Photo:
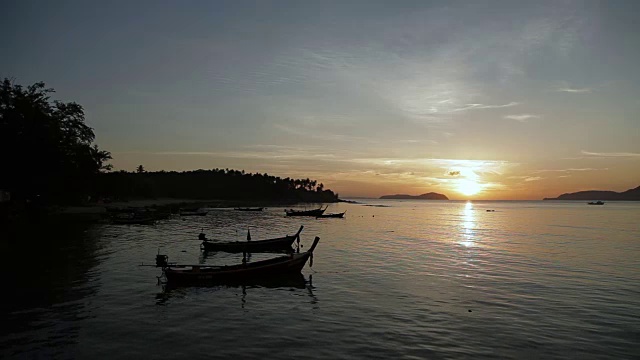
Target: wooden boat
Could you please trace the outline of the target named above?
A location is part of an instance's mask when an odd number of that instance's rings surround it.
[[[299,243],[299,235],[305,226],[301,226],[296,234],[291,236],[287,235],[282,237],[276,238],[252,241],[250,239],[250,234],[248,231],[247,241],[210,242],[202,232],[198,238],[203,241],[200,248],[205,251],[221,251],[234,253],[249,252],[247,253],[266,252],[273,252],[292,251],[292,245],[297,238]]]
[[[346,212],[347,211],[341,213],[337,213],[323,214],[316,216],[316,218],[343,218]]]
[[[173,285],[186,285],[209,284],[231,283],[248,281],[269,278],[282,275],[299,273],[309,260],[312,267],[312,260],[313,252],[319,241],[319,237],[315,237],[314,241],[311,247],[308,251],[301,253],[295,253],[266,260],[247,263],[243,257],[243,264],[226,266],[192,265],[181,265],[169,263],[167,255],[156,255],[156,266],[162,268],[168,284]]]
[[[600,201],[596,201],[598,202],[588,202],[588,205],[604,205],[604,202]]]
[[[303,210],[285,209],[286,216],[319,216],[323,214],[326,210],[327,208],[326,206],[323,210],[321,206],[320,208],[316,209],[308,210]]]
[[[209,211],[198,209],[193,209],[185,210],[181,209],[180,212],[180,216],[206,216],[208,212]]]
[[[257,208],[234,208],[234,210],[241,211],[263,211],[264,207],[261,207]]]

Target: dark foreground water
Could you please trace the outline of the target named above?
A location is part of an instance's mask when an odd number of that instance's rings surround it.
[[[42,224],[23,229],[19,235],[2,234],[3,279],[0,343],[0,358],[173,359],[231,359],[355,359],[526,358],[627,359],[640,357],[640,203],[609,202],[603,206],[589,206],[582,202],[432,202],[368,200],[369,205],[333,204],[327,212],[348,211],[345,219],[286,218],[282,208],[270,208],[261,213],[214,209],[205,217],[165,219],[154,226]],[[248,225],[254,240],[294,233],[303,224],[302,243],[308,247],[315,235],[321,237],[312,268],[303,269],[303,279],[283,279],[268,284],[239,287],[198,287],[167,290],[157,284],[158,268],[136,266],[142,262],[152,263],[158,250],[169,255],[171,261],[217,264],[240,262],[241,255],[218,254],[202,256],[196,238],[202,227],[209,237],[245,238]],[[253,254],[252,260],[264,258],[265,254]]]

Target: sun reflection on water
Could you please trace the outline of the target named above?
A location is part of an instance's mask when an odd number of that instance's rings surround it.
[[[466,247],[470,247],[474,245],[475,241],[475,221],[473,205],[472,201],[468,201],[465,205],[462,212],[463,221],[462,222],[463,237],[460,243]]]

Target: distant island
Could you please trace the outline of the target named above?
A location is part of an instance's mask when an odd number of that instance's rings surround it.
[[[640,201],[640,186],[623,192],[607,191],[595,190],[575,192],[576,193],[566,193],[561,195],[556,198],[545,198],[542,200],[577,200],[584,201],[588,200],[627,201]]]
[[[381,196],[380,199],[403,199],[426,200],[449,200],[445,195],[432,192],[428,193],[427,193],[415,196],[411,195],[404,194],[388,195]]]

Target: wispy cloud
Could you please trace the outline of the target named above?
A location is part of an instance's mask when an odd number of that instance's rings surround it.
[[[508,179],[518,179],[522,180],[526,182],[537,181],[544,179],[543,177],[535,176],[526,176],[528,175],[522,176],[515,175],[513,176],[509,176]]]
[[[556,91],[560,92],[575,93],[588,93],[592,92],[592,88],[577,88],[564,87],[556,89]]]
[[[536,176],[537,177],[527,177],[523,180],[527,182],[536,181],[542,180],[544,178],[540,177]]]
[[[515,120],[521,122],[527,122],[527,120],[532,119],[537,119],[541,117],[539,115],[529,114],[520,114],[518,115],[507,115],[503,117],[506,119]]]
[[[609,169],[607,168],[568,168],[566,169],[546,169],[538,170],[534,171],[534,173],[555,172],[574,172],[595,171],[605,171]]]
[[[456,111],[463,111],[481,109],[491,109],[504,108],[516,106],[520,104],[521,103],[515,102],[510,102],[506,104],[491,105],[479,104],[467,104],[462,107],[453,110]]]
[[[590,152],[582,150],[581,153],[584,155],[596,157],[640,157],[640,153],[622,152],[609,152],[605,153],[601,152]]]

